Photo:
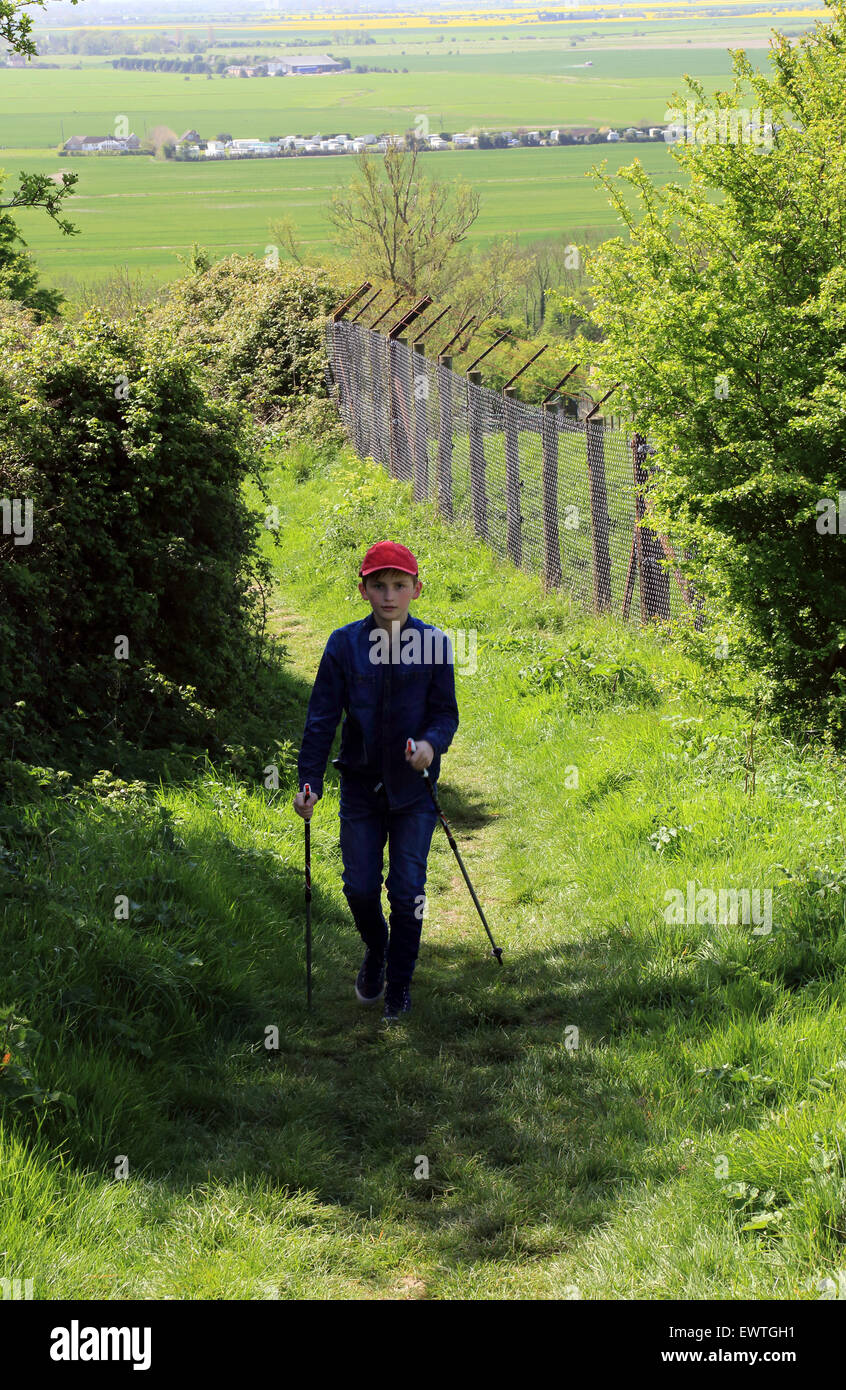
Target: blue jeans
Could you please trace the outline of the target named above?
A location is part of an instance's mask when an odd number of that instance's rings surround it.
[[[419,950],[428,852],[438,816],[428,789],[421,783],[421,796],[413,805],[397,810],[389,810],[383,789],[376,792],[368,785],[342,775],[340,795],[340,842],[343,864],[343,889],[359,932],[366,945],[379,955],[387,949],[387,977],[389,984],[408,983],[412,978]],[[383,856],[386,838],[389,844],[389,871],[385,881],[390,905],[390,933],[381,907]]]

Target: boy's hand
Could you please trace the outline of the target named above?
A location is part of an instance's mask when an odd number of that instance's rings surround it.
[[[432,763],[434,756],[434,750],[431,744],[425,740],[416,741],[416,750],[412,753],[406,747],[405,755],[406,759],[416,771],[421,771]]]
[[[314,807],[319,798],[315,793],[311,792],[307,799],[301,790],[295,794],[293,801],[293,806],[298,815],[307,820],[311,818]]]

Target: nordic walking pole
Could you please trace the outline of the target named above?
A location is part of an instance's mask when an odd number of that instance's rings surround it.
[[[449,843],[454,853],[473,900],[486,931],[492,947],[492,954],[502,967],[502,949],[496,945],[480,904],[460,855],[456,842],[443,812],[439,804],[436,792],[429,776],[428,769],[424,768],[422,773],[427,785],[439,818],[446,832]],[[416,742],[409,737],[405,750],[412,753],[416,751]]]
[[[305,893],[306,915],[306,956],[307,978],[307,1008],[312,1009],[312,958],[311,915],[311,867],[310,818],[306,817],[304,821],[305,831]],[[310,796],[310,784],[305,782],[303,793],[307,801]]]

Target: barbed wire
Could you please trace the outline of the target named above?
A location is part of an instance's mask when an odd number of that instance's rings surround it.
[[[395,479],[411,483],[414,501],[431,501],[445,521],[468,530],[502,556],[541,578],[545,588],[569,593],[576,602],[595,613],[615,613],[640,624],[676,616],[692,607],[697,628],[703,625],[701,604],[680,572],[677,554],[669,540],[648,527],[649,447],[644,438],[599,415],[584,419],[566,411],[560,399],[540,406],[518,400],[513,390],[495,391],[453,371],[448,356],[435,360],[399,337],[391,339],[359,323],[340,320],[327,324],[327,382],[355,453],[378,463]]]

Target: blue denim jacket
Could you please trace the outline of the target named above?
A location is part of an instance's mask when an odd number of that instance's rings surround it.
[[[450,639],[439,629],[408,614],[389,660],[377,658],[388,653],[387,634],[378,629],[373,612],[368,617],[332,631],[320,662],[310,698],[298,762],[299,788],[308,781],[314,794],[322,795],[326,764],[340,717],[345,712],[339,758],[335,760],[340,772],[374,786],[382,781],[390,809],[402,808],[419,800],[425,792],[422,776],[405,761],[406,739],[427,740],[435,752],[428,771],[433,783],[438,779],[441,754],[448,749],[459,723],[454,674],[454,655]]]

